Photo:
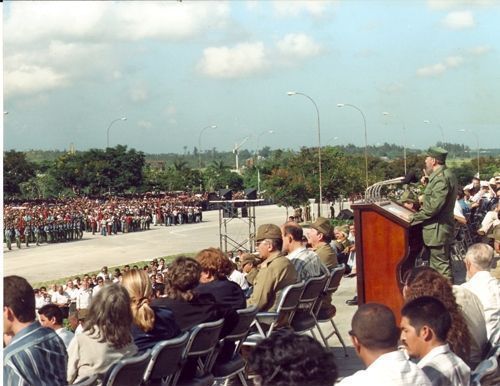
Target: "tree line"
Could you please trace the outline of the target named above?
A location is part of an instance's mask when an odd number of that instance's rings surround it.
[[[118,194],[173,191],[206,192],[227,188],[239,191],[248,188],[257,188],[259,174],[262,196],[282,205],[293,206],[304,204],[310,198],[319,199],[318,153],[317,148],[302,148],[298,151],[266,148],[258,154],[247,151],[239,153],[242,167],[239,173],[230,168],[233,153],[214,153],[214,158],[205,157],[200,163],[199,154],[176,155],[168,162],[162,161],[158,155],[150,157],[142,152],[119,145],[112,148],[73,152],[62,152],[53,158],[48,157],[34,161],[30,160],[27,153],[11,150],[4,152],[4,199],[22,199],[70,197],[75,195],[100,196],[107,194]],[[324,201],[330,201],[364,192],[366,186],[364,148],[324,146],[322,150],[322,184]],[[393,145],[383,144],[381,154],[369,149],[368,164],[369,184],[401,176],[405,174],[403,152],[396,153]],[[466,185],[477,171],[477,158],[452,162],[452,167],[461,184]],[[489,178],[500,170],[500,157],[480,156],[480,169],[482,176]],[[417,151],[407,152],[406,168],[420,174],[423,167],[423,155]]]

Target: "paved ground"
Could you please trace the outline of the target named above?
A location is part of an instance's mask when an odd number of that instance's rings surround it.
[[[217,211],[204,212],[204,222],[200,224],[191,224],[173,227],[153,227],[148,231],[106,237],[85,233],[83,240],[64,243],[36,246],[9,251],[4,247],[4,275],[17,274],[25,277],[31,282],[44,281],[79,274],[98,269],[103,265],[111,266],[145,260],[155,257],[196,251],[209,246],[219,246],[219,220]],[[334,298],[334,303],[337,308],[336,324],[348,348],[349,357],[345,358],[344,353],[337,338],[333,337],[328,341],[336,356],[341,376],[346,376],[363,367],[355,355],[348,333],[351,319],[357,307],[347,306],[344,302],[355,294],[356,278],[344,278]],[[256,224],[270,223],[281,224],[287,219],[286,209],[275,206],[256,207]],[[238,241],[248,237],[248,223],[233,219],[228,225],[228,233]],[[332,330],[330,324],[323,324],[327,333]]]

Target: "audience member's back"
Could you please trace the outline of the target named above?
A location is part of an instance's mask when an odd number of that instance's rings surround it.
[[[6,276],[4,280],[4,335],[12,336],[12,339],[4,350],[4,358],[3,381],[5,385],[65,385],[67,358],[66,349],[62,341],[53,330],[43,327],[36,321],[35,304],[35,298],[33,288],[24,278],[17,276]]]

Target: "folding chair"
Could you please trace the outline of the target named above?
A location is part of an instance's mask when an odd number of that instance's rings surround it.
[[[196,368],[193,368],[193,375],[188,379],[180,379],[182,371],[177,373],[173,378],[171,385],[188,386],[208,386],[212,385],[214,378],[211,373],[211,369],[216,357],[216,349],[220,340],[220,336],[224,321],[224,319],[219,319],[218,321],[203,323],[196,326],[191,330],[184,354],[187,364],[193,361],[196,363]]]
[[[238,323],[228,335],[224,339],[224,341],[234,343],[234,349],[231,357],[228,361],[221,363],[216,362],[212,371],[216,381],[225,381],[225,385],[232,378],[237,375],[243,386],[247,386],[248,384],[244,375],[246,364],[239,352],[242,345],[250,331],[250,328],[255,319],[258,310],[255,305],[244,309],[237,310],[238,318],[239,316]]]
[[[348,355],[345,343],[334,321],[334,317],[326,319],[321,319],[319,316],[319,312],[322,302],[317,302],[319,303],[316,309],[314,314],[316,323],[316,327],[324,343],[325,347],[329,347],[328,343],[328,339],[335,335],[336,335],[343,347],[346,358]],[[330,277],[327,281],[326,285],[324,289],[325,294],[330,293],[332,294],[336,292],[340,284],[342,278],[345,271],[345,264],[340,264],[331,271]],[[321,329],[320,324],[325,322],[330,322],[332,326],[333,330],[327,337]]]
[[[151,358],[145,372],[143,380],[145,385],[161,383],[162,386],[166,386],[171,384],[171,382],[177,373],[180,372],[184,363],[184,356],[187,344],[190,336],[189,332],[185,332],[178,337],[169,340],[161,341],[154,346],[151,353]]]
[[[317,304],[322,302],[322,297],[327,281],[331,278],[329,273],[318,277],[314,277],[309,279],[305,282],[304,289],[298,303],[297,309],[291,322],[291,326],[295,332],[300,333],[311,331],[312,335],[316,338],[313,331],[316,326],[316,321],[314,313]]]
[[[149,362],[151,354],[151,349],[149,349],[141,355],[133,357],[121,359],[114,366],[109,369],[104,378],[103,385],[108,386],[139,386],[142,384],[144,373]]]
[[[247,346],[255,346],[258,342],[267,337],[269,337],[277,326],[285,325],[289,325],[294,315],[304,288],[305,282],[300,282],[295,284],[287,286],[282,290],[281,295],[276,311],[258,312],[256,316],[255,323],[258,333],[249,335],[243,344]],[[264,324],[269,325],[267,332],[263,325]]]
[[[72,386],[92,386],[96,385],[98,378],[98,374],[94,374],[88,377],[87,377],[76,383],[73,383]]]

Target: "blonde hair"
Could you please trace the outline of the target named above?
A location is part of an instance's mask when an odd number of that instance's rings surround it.
[[[151,282],[146,272],[142,270],[133,269],[123,274],[122,284],[126,289],[131,299],[130,305],[134,323],[143,331],[148,332],[154,328],[155,316],[153,309],[149,305],[152,294],[152,287]]]

